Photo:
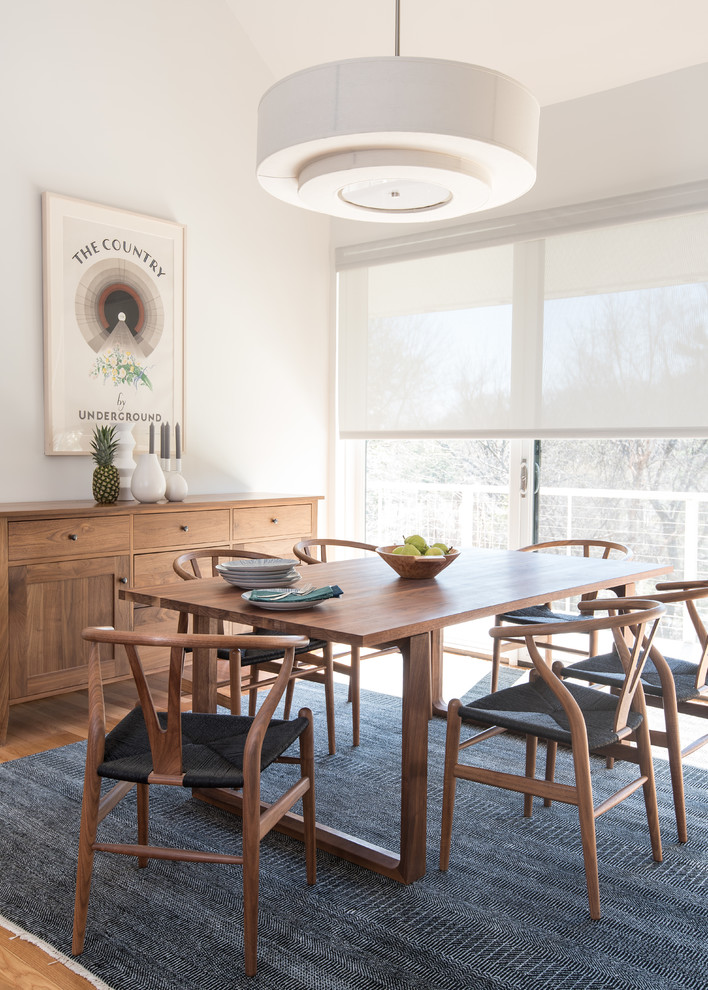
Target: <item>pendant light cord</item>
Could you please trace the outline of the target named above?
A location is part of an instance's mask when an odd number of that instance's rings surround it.
[[[395,56],[400,56],[400,0],[395,0]]]

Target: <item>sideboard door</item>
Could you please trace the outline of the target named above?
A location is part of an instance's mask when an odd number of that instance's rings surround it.
[[[130,560],[127,555],[29,564],[9,568],[9,590],[10,700],[15,701],[56,694],[71,688],[85,686],[87,675],[87,646],[81,638],[81,630],[87,625],[110,625],[119,628],[130,628],[130,605],[118,598],[118,592],[129,580]],[[103,665],[105,678],[113,678],[130,672],[121,647],[119,651],[107,650]]]

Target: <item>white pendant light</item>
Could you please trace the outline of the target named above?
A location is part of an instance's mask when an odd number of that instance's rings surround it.
[[[354,59],[320,65],[292,74],[272,86],[261,99],[258,115],[257,177],[267,192],[291,204],[339,217],[376,222],[413,222],[445,220],[509,203],[529,190],[536,180],[539,104],[527,89],[509,77],[484,67],[437,59],[405,57],[395,56]],[[399,42],[398,0],[396,4],[396,53]]]

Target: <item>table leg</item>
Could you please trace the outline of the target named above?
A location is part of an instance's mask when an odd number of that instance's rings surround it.
[[[443,698],[443,649],[444,629],[438,629],[431,632],[431,684],[432,714],[444,717],[447,715],[447,704]]]
[[[9,673],[7,663],[0,657],[0,745],[6,743],[9,718]]]
[[[400,847],[399,855],[343,832],[318,823],[316,832],[318,848],[407,885],[423,876],[426,868],[428,724],[430,714],[430,634],[424,633],[398,643],[403,659]],[[223,790],[194,790],[195,797],[228,811],[239,813],[242,801],[236,792]],[[302,816],[290,812],[275,826],[276,830],[301,840],[304,833]]]
[[[192,710],[199,712],[215,712],[217,707],[217,658],[215,650],[194,649],[192,657]],[[217,620],[205,616],[193,615],[193,632],[201,634],[217,634]]]
[[[431,641],[434,637],[429,634],[414,636],[399,644],[403,658],[402,745],[401,837],[400,846],[400,879],[406,884],[424,875],[426,864],[428,735],[428,724],[431,708],[430,684],[431,680]]]

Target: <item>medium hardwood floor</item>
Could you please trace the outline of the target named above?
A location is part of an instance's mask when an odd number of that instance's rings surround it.
[[[86,690],[11,706],[7,744],[0,746],[0,763],[86,739],[87,706]],[[52,958],[40,948],[16,936],[0,925],[0,990],[91,990],[92,985],[79,975]],[[112,726],[134,706],[137,697],[134,685],[131,680],[105,686],[104,691],[108,725]],[[159,704],[166,699],[166,674],[156,674],[149,678],[154,695]],[[69,917],[66,924],[72,925]]]

